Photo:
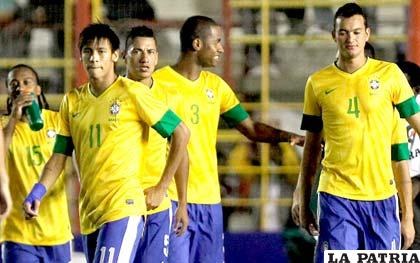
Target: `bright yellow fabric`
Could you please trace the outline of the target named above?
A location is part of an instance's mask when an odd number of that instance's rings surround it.
[[[207,204],[214,204],[221,202],[220,190],[217,167],[216,144],[217,131],[219,122],[220,115],[237,106],[239,102],[231,88],[217,75],[207,71],[201,71],[199,78],[194,81],[189,80],[176,72],[169,65],[158,70],[153,74],[153,78],[161,84],[158,92],[166,96],[167,105],[180,117],[190,130],[191,136],[188,144],[189,162],[189,173],[187,199],[188,203]],[[177,200],[175,184],[171,184],[169,194],[172,200]]]
[[[38,182],[44,166],[52,154],[56,133],[59,128],[59,117],[58,113],[43,109],[42,114],[44,122],[44,126],[41,130],[36,132],[31,130],[28,123],[19,121],[16,125],[12,140],[6,155],[6,166],[10,179],[10,185],[13,203],[11,214],[6,220],[2,222],[1,233],[1,241],[10,241],[30,245],[47,246],[64,244],[72,239],[71,229],[69,219],[64,176],[61,174],[59,179],[42,200],[42,204],[40,207],[39,216],[31,220],[25,220],[22,210],[22,203],[31,190],[34,184]],[[5,116],[2,121],[5,125],[9,120]]]
[[[351,74],[342,71],[332,64],[309,77],[305,91],[304,114],[322,117],[325,140],[325,156],[318,190],[346,198],[357,200],[381,200],[396,194],[396,188],[391,166],[391,147],[392,139],[394,106],[406,101],[414,95],[405,77],[395,64],[372,59],[368,59],[367,63],[362,68]]]
[[[87,83],[79,89],[71,91],[65,95],[60,110],[62,123],[59,135],[72,137],[75,149],[76,158],[80,171],[81,186],[79,206],[82,234],[90,234],[107,222],[114,221],[129,216],[142,215],[146,211],[143,191],[140,181],[144,173],[141,168],[144,160],[144,150],[148,140],[149,126],[155,125],[169,109],[153,97],[148,87],[142,84],[123,77],[119,77],[112,85],[98,97],[93,96]]]

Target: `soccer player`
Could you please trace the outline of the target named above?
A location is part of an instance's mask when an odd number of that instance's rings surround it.
[[[391,147],[394,108],[414,126],[415,130],[420,130],[420,119],[419,110],[411,90],[404,76],[395,64],[369,58],[364,55],[364,47],[369,38],[370,32],[364,12],[356,3],[348,3],[339,8],[335,15],[332,35],[339,52],[338,59],[331,65],[311,75],[306,84],[302,124],[301,128],[306,131],[304,151],[298,183],[300,207],[300,225],[311,232],[319,230],[319,237],[316,250],[316,262],[323,262],[323,250],[328,249],[400,249],[400,221],[398,217],[398,201],[396,197],[397,192],[391,164],[391,149],[397,156],[404,153],[404,143],[400,143],[395,147]],[[309,208],[309,202],[312,183],[318,164],[322,133],[325,141],[325,155],[318,189],[319,195],[319,229]],[[402,213],[401,222],[401,232],[409,244],[413,239],[412,216],[408,197],[401,200]],[[400,181],[404,192],[411,193],[411,185]]]
[[[127,36],[124,54],[124,58],[126,65],[126,76],[133,80],[141,82],[150,88],[155,97],[166,104],[167,100],[163,94],[155,92],[161,83],[151,77],[158,62],[158,54],[157,45],[153,30],[145,26],[139,26],[131,29]],[[141,239],[135,262],[149,263],[158,262],[167,262],[169,245],[169,236],[171,231],[173,214],[169,197],[165,192],[165,197],[162,203],[156,208],[147,212],[147,218],[143,235]],[[142,178],[142,186],[145,190],[146,198],[146,203],[150,204],[148,197],[153,194],[156,190],[155,186],[160,179],[166,162],[167,140],[163,138],[155,131],[151,130],[145,156],[145,174]],[[186,194],[188,171],[188,156],[182,159],[181,170],[175,174],[175,180],[178,184],[179,205],[175,215],[175,230],[179,236],[184,233],[188,224],[188,217],[186,203]]]
[[[419,197],[420,187],[420,140],[419,136],[409,124],[406,129],[407,133],[410,153],[410,159],[409,163],[410,173],[412,184],[412,196],[413,202],[414,218],[415,236],[414,241],[410,249],[419,250],[420,248],[420,201]],[[412,62],[406,61],[396,63],[405,75],[416,97],[417,104],[419,104],[420,82],[420,67],[416,64]]]
[[[4,145],[6,152],[6,165],[8,173],[13,174],[10,178],[10,185],[14,203],[10,216],[2,223],[0,236],[4,247],[4,257],[6,262],[71,262],[71,248],[70,244],[72,236],[68,212],[64,175],[60,179],[45,197],[43,205],[36,220],[28,221],[22,216],[21,205],[33,186],[39,179],[43,167],[52,154],[54,143],[59,125],[59,116],[57,112],[50,111],[39,83],[38,73],[31,67],[23,64],[18,64],[10,69],[7,77],[6,84],[8,91],[7,107],[8,115],[2,118],[2,123],[5,123],[3,130],[5,138]],[[29,126],[28,121],[24,113],[24,107],[31,105],[34,96],[36,95],[42,111],[42,115],[44,126],[40,131],[32,131]]]
[[[175,65],[165,67],[156,71],[153,75],[153,79],[160,82],[158,93],[165,94],[169,107],[175,111],[184,121],[191,131],[191,139],[188,145],[189,163],[188,191],[187,202],[189,221],[187,232],[181,236],[177,236],[172,231],[169,246],[169,261],[178,263],[187,262],[217,263],[224,261],[223,244],[223,223],[220,190],[217,168],[216,143],[219,118],[222,117],[231,127],[235,127],[248,138],[254,141],[273,143],[288,142],[299,144],[303,143],[304,137],[277,129],[262,123],[253,121],[242,107],[235,94],[225,81],[214,73],[202,69],[216,66],[220,59],[223,52],[222,39],[222,28],[213,19],[203,16],[192,16],[185,21],[180,31],[181,49],[180,57]],[[173,187],[170,187],[170,196],[173,201],[172,206],[174,211],[178,205],[178,199]]]
[[[106,24],[91,24],[82,31],[79,37],[79,49],[83,66],[88,75],[89,82],[67,93],[60,106],[61,124],[54,148],[54,153],[44,168],[40,181],[35,185],[24,204],[24,210],[27,216],[34,217],[38,215],[40,201],[47,190],[51,187],[63,168],[67,156],[70,156],[74,148],[80,175],[81,187],[79,209],[84,250],[88,262],[133,262],[134,257],[143,228],[143,220],[141,216],[147,210],[140,182],[143,172],[142,165],[150,125],[164,137],[171,136],[171,144],[166,165],[161,179],[156,187],[163,189],[167,188],[180,162],[188,140],[189,131],[177,116],[160,102],[154,99],[147,86],[120,76],[115,73],[115,66],[119,57],[119,39],[113,30]]]

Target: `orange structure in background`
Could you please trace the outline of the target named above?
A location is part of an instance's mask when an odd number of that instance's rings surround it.
[[[407,50],[407,59],[420,65],[420,11],[419,13],[420,7],[420,0],[412,0],[409,9],[409,19],[408,30],[407,35],[408,33]]]

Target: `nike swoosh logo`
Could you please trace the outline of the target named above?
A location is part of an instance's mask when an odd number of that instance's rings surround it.
[[[335,90],[337,88],[335,88],[325,91],[325,95],[327,95]]]
[[[72,113],[72,117],[75,118],[81,114],[78,112],[75,113]]]

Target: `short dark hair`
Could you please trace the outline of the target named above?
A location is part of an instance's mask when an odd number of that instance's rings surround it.
[[[40,81],[39,76],[36,70],[32,67],[26,64],[17,64],[9,69],[8,72],[9,73],[17,69],[24,68],[28,69],[34,73],[36,80],[36,84],[39,85]],[[43,92],[41,88],[41,92],[37,99],[38,99],[38,103],[42,109],[49,109],[49,104],[46,99],[44,92]],[[6,101],[7,115],[11,115],[12,105],[12,98],[9,96]],[[8,89],[8,80],[6,77],[6,86]]]
[[[366,56],[372,58],[376,58],[376,54],[374,46],[371,43],[367,42],[366,41],[364,49],[365,53]]]
[[[79,36],[79,40],[78,44],[79,50],[81,53],[83,46],[84,46],[90,41],[92,41],[96,39],[108,39],[111,45],[111,50],[114,51],[118,49],[120,45],[120,41],[117,35],[111,28],[109,25],[101,23],[93,23],[84,28],[82,32],[81,32]]]
[[[407,74],[409,83],[412,88],[415,87],[419,87],[420,85],[420,67],[415,63],[408,61],[400,61],[402,62],[397,62],[398,67],[400,68],[403,73]]]
[[[367,29],[368,27],[367,16],[363,10],[358,4],[354,3],[348,3],[338,8],[335,14],[333,24],[333,31],[335,31],[335,24],[338,17],[350,18],[351,17],[355,15],[359,15],[363,16],[364,20],[364,24]]]
[[[211,26],[220,26],[213,19],[205,16],[192,16],[186,20],[181,28],[180,32],[181,52],[185,52],[188,51],[193,50],[192,44],[193,40],[197,38],[201,38],[205,37],[208,31]]]
[[[155,41],[155,43],[157,43],[154,32],[152,29],[146,26],[136,26],[138,27],[133,27],[129,32],[126,39],[125,44],[125,50],[126,52],[130,43],[137,37],[149,37],[154,39]]]

